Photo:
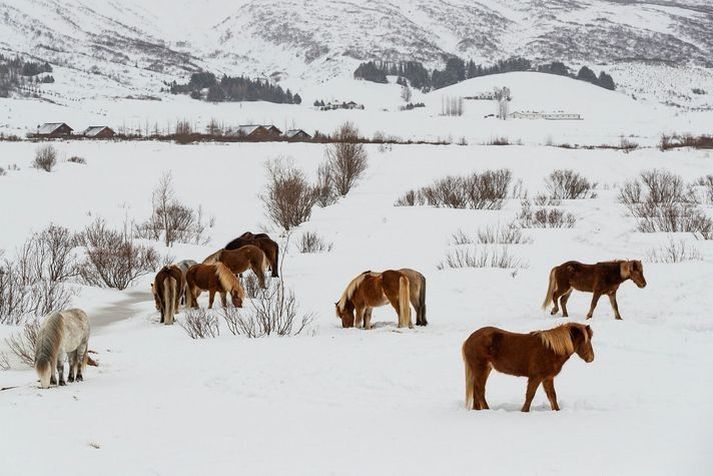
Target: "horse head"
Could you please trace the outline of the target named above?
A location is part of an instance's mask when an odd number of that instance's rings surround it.
[[[570,326],[570,337],[571,337],[575,352],[583,360],[588,363],[592,362],[594,359],[594,353],[591,341],[593,335],[593,331],[589,325],[585,326],[576,324]]]
[[[644,288],[647,284],[643,272],[643,266],[640,260],[631,260],[629,261],[625,261],[621,263],[621,269],[620,269],[622,278],[626,279],[628,278],[632,280],[639,288]]]
[[[350,306],[346,306],[340,309],[339,302],[335,302],[336,317],[342,321],[342,327],[345,328],[354,327],[354,315],[353,310]]]
[[[232,291],[231,292],[231,296],[232,302],[234,307],[241,308],[243,307],[243,301],[238,290],[237,289]]]

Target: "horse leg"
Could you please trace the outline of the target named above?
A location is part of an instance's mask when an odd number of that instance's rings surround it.
[[[264,289],[266,288],[265,278],[265,274],[263,269],[259,266],[255,266],[257,267],[253,268],[258,278],[259,283],[261,288]]]
[[[586,317],[588,319],[590,319],[593,315],[594,309],[595,309],[599,299],[601,297],[601,293],[597,291],[594,291],[590,307],[590,309]]]
[[[227,293],[225,292],[221,292],[220,295],[222,305],[225,309],[227,306]]]
[[[531,403],[535,395],[537,389],[541,383],[541,379],[531,377],[528,379],[528,383],[525,402],[521,410],[523,412],[529,412],[530,410]]]
[[[366,328],[365,317],[365,312],[367,308],[365,307],[356,307],[354,311],[354,327],[357,328],[361,327],[363,323],[365,328]]]
[[[560,301],[560,305],[563,313],[563,317],[568,317],[568,311],[566,305],[570,296],[571,296],[572,292],[572,288],[570,288],[565,294],[561,296]]]
[[[559,411],[560,409],[558,405],[557,400],[556,394],[554,386],[554,377],[544,379],[543,383],[543,387],[546,393],[551,405],[551,409],[554,411]]]
[[[66,382],[64,378],[64,361],[66,357],[66,355],[64,352],[60,352],[60,356],[58,357],[56,365],[57,365],[58,377],[58,385],[61,386],[65,386]]]
[[[211,309],[213,305],[216,291],[215,289],[210,289],[209,292],[209,304],[208,308]]]
[[[614,311],[615,315],[615,319],[619,320],[623,320],[619,312],[618,305],[616,298],[616,293],[614,292],[610,294],[609,293],[609,297],[612,308]]]
[[[370,329],[372,328],[371,323],[372,312],[372,308],[366,308],[364,315],[364,328],[366,329]]]
[[[558,307],[559,298],[565,294],[567,293],[565,292],[559,288],[557,288],[553,291],[552,300],[553,304],[553,308],[551,311],[551,315],[556,315],[559,311],[559,305]]]
[[[75,381],[75,376],[77,365],[77,351],[76,349],[68,354],[69,366],[69,374],[67,379],[70,383]]]
[[[486,364],[478,367],[475,372],[474,389],[474,410],[483,410],[490,409],[485,398],[485,389],[487,380],[492,369],[492,367],[488,362]]]
[[[77,370],[76,381],[79,382],[83,381],[83,370],[86,363],[87,358],[88,342],[84,341],[77,349]]]

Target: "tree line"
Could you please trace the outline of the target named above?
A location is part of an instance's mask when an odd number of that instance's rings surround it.
[[[288,89],[284,90],[281,86],[272,84],[265,80],[258,79],[254,80],[242,76],[234,77],[224,75],[218,80],[214,74],[209,72],[198,72],[192,74],[188,84],[179,84],[175,81],[168,84],[167,91],[173,94],[190,94],[191,98],[213,102],[227,102],[256,101],[261,100],[275,103],[300,104],[303,100],[299,94],[294,94]]]
[[[0,54],[0,97],[8,97],[10,92],[22,84],[33,82],[49,83],[54,82],[54,78],[50,74],[39,79],[38,75],[44,73],[50,73],[53,71],[52,67],[49,63],[45,62],[26,61],[18,56],[11,57]]]
[[[454,56],[447,60],[443,69],[435,69],[430,72],[419,62],[413,61],[396,62],[378,61],[372,61],[361,63],[354,72],[354,78],[380,83],[388,83],[387,76],[391,75],[407,79],[411,86],[426,92],[432,89],[439,89],[471,78],[515,71],[535,71],[566,76],[576,79],[585,81],[610,90],[615,90],[615,85],[611,76],[603,71],[597,76],[592,69],[583,65],[576,74],[563,63],[556,61],[549,63],[537,65],[526,58],[516,57],[500,60],[491,65],[476,64],[472,59],[466,62],[461,58]]]

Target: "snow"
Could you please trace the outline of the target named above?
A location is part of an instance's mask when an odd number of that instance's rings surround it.
[[[34,372],[13,361],[13,369],[0,373],[0,386],[20,386],[0,393],[0,413],[3,474],[41,474],[70,471],[74,474],[181,474],[238,472],[248,474],[473,474],[710,474],[713,457],[707,445],[713,435],[713,356],[710,352],[713,242],[676,234],[701,252],[704,260],[660,265],[646,260],[649,249],[668,242],[669,234],[640,234],[615,198],[622,183],[649,168],[669,169],[690,181],[713,170],[711,151],[640,149],[627,154],[610,150],[571,150],[540,146],[416,146],[368,147],[369,165],[365,178],[334,206],[315,210],[311,219],[293,232],[284,262],[284,281],[295,290],[302,311],[315,313],[315,321],[305,334],[291,338],[250,339],[232,336],[223,324],[220,338],[192,341],[179,326],[161,326],[149,293],[149,275],[124,292],[82,287],[74,303],[87,311],[94,324],[89,346],[98,352],[99,368],[88,367],[84,382],[43,391],[36,388]],[[88,165],[63,162],[50,174],[30,168],[35,143],[0,143],[0,166],[19,165],[0,178],[3,230],[0,247],[10,252],[32,232],[52,222],[77,230],[99,215],[117,227],[126,217],[141,220],[148,216],[152,189],[164,172],[170,170],[179,199],[216,217],[209,246],[179,245],[168,251],[178,258],[201,259],[243,231],[265,228],[273,236],[280,235],[265,219],[258,196],[264,186],[264,164],[275,156],[289,158],[312,179],[325,153],[323,144],[251,143],[180,145],[150,142],[55,142],[61,158],[80,155]],[[644,259],[645,290],[624,282],[617,296],[624,321],[615,321],[607,301],[601,300],[593,318],[595,361],[588,365],[573,355],[555,382],[562,412],[551,412],[543,391],[538,391],[530,414],[520,414],[526,380],[493,373],[487,387],[491,411],[469,412],[463,409],[463,370],[459,347],[473,330],[489,324],[520,332],[548,328],[565,321],[539,310],[551,266],[572,258],[589,262],[617,258]],[[499,211],[457,210],[392,206],[400,194],[446,175],[508,167],[533,196],[544,189],[543,178],[556,168],[572,168],[599,184],[597,199],[566,201],[562,207],[578,216],[573,230],[526,230],[534,243],[514,246],[510,250],[529,265],[526,269],[437,270],[457,229],[472,232],[490,223],[508,224],[520,209],[516,198]],[[391,309],[375,309],[373,330],[341,329],[332,306],[349,280],[364,269],[380,270],[406,266],[421,270],[428,279],[428,328],[398,329]],[[309,229],[335,245],[330,253],[300,255],[294,242]],[[568,304],[573,321],[583,322],[590,296],[575,292]],[[350,112],[364,131],[382,118]],[[467,119],[429,118],[424,132],[443,119],[451,128]],[[529,121],[507,121],[513,131],[528,131]],[[612,96],[603,93],[576,104],[601,103]],[[538,126],[541,135],[560,126],[549,121]],[[0,325],[0,338],[18,329]]]

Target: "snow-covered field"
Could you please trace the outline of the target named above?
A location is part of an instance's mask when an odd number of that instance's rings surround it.
[[[713,294],[713,241],[698,241],[686,234],[674,237],[697,247],[704,260],[672,264],[648,263],[648,251],[669,241],[666,234],[641,234],[616,199],[619,185],[647,168],[669,169],[690,181],[713,171],[713,154],[708,151],[641,149],[628,154],[603,150],[569,150],[540,146],[396,146],[384,152],[368,145],[369,167],[365,177],[349,195],[330,207],[315,210],[311,219],[293,232],[284,262],[284,279],[296,292],[302,311],[315,313],[315,323],[300,337],[253,339],[232,336],[223,325],[219,339],[191,340],[179,326],[161,326],[148,290],[152,276],[146,276],[125,292],[83,288],[73,302],[95,317],[90,347],[98,352],[101,367],[87,369],[85,382],[39,391],[34,371],[13,361],[13,369],[0,373],[0,386],[20,386],[0,393],[2,474],[366,474],[712,474],[713,456],[708,445],[713,435]],[[54,223],[78,230],[98,215],[117,226],[127,217],[142,220],[149,216],[151,191],[165,171],[171,171],[179,198],[215,217],[209,246],[179,245],[168,251],[177,258],[200,259],[244,231],[264,228],[274,236],[257,195],[263,190],[265,161],[284,156],[314,177],[325,146],[308,144],[204,144],[56,142],[60,157],[84,156],[87,166],[63,162],[50,175],[30,168],[36,145],[28,143],[0,143],[0,166],[19,165],[0,178],[1,221],[0,248],[10,253],[32,232]],[[588,365],[574,355],[555,382],[562,412],[551,412],[543,391],[538,391],[531,414],[520,414],[526,380],[493,373],[487,388],[491,411],[469,412],[463,409],[463,370],[459,346],[473,330],[489,324],[520,332],[548,328],[562,322],[540,310],[550,267],[570,259],[591,262],[616,258],[643,259],[648,286],[640,290],[627,281],[617,294],[624,321],[614,321],[608,302],[601,300],[593,318],[595,361]],[[453,232],[509,223],[520,210],[519,200],[510,200],[501,211],[484,211],[393,207],[400,194],[445,175],[508,167],[533,196],[544,189],[543,178],[556,168],[571,168],[599,183],[597,198],[565,202],[564,207],[579,219],[570,230],[526,230],[534,242],[509,249],[529,267],[517,270],[487,269],[439,270]],[[333,308],[346,283],[358,272],[409,266],[422,271],[428,279],[428,328],[398,330],[393,310],[375,309],[375,330],[342,329]],[[330,253],[300,254],[294,243],[304,231],[315,231],[334,246]],[[590,296],[576,292],[568,302],[572,321],[583,322]],[[17,330],[2,325],[0,338]]]

